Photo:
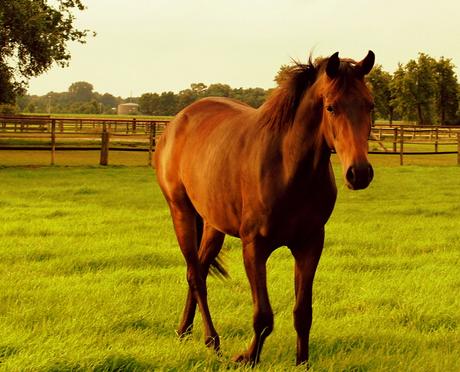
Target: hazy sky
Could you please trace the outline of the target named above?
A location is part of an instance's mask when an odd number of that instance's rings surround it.
[[[93,84],[95,91],[124,97],[137,96],[149,92],[178,91],[188,88],[193,82],[214,83],[226,83],[233,87],[257,87],[268,88],[274,85],[273,78],[281,65],[289,63],[291,57],[305,61],[312,49],[314,56],[327,56],[339,50],[341,56],[361,60],[371,48],[376,54],[377,62],[390,72],[395,70],[398,62],[406,63],[409,59],[416,59],[420,51],[437,58],[443,56],[452,59],[456,66],[460,66],[460,0],[384,0],[380,1],[348,0],[126,0],[82,0],[88,9],[77,14],[78,26],[97,32],[97,36],[89,39],[86,45],[71,44],[72,59],[70,67],[63,69],[55,66],[47,73],[30,81],[29,93],[42,95],[52,91],[59,92],[66,91],[72,82],[85,81]]]

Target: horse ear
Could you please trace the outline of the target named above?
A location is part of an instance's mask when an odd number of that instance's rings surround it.
[[[336,52],[329,58],[327,64],[326,68],[326,72],[329,78],[333,79],[333,78],[337,77],[339,70],[340,65],[339,52]]]
[[[370,49],[367,55],[357,66],[359,70],[359,71],[362,75],[363,76],[367,75],[371,70],[374,64],[375,60],[375,55]]]

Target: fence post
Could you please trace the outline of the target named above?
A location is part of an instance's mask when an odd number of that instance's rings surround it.
[[[403,165],[403,161],[404,141],[404,128],[401,128],[400,131],[400,163],[401,167]]]
[[[55,119],[52,119],[51,124],[51,165],[55,165],[55,156],[56,138],[56,132],[55,134],[56,128],[56,123]]]
[[[154,140],[154,130],[153,128],[155,124],[152,122],[150,122],[149,141],[149,150],[148,165],[151,166],[152,164],[152,159]]]
[[[136,125],[137,127],[136,123],[137,125],[136,120],[136,118],[133,118],[132,121],[132,132],[135,133],[136,133]]]
[[[457,157],[457,165],[460,165],[460,134],[458,131],[457,136],[457,145],[458,149],[456,150],[458,150]]]
[[[397,151],[398,132],[398,128],[395,127],[393,131],[394,131],[393,146],[393,152],[396,153]]]
[[[110,135],[105,122],[103,122],[103,129],[101,135],[101,148],[100,161],[100,165],[104,165],[104,166],[108,165],[109,144],[109,139]]]
[[[439,129],[437,126],[435,129],[435,143],[434,147],[435,149],[435,153],[439,152],[438,151],[438,145],[439,133]]]

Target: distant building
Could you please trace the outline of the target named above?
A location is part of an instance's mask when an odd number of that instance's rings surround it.
[[[117,114],[122,115],[131,115],[138,114],[139,112],[139,105],[135,103],[126,103],[122,104],[119,104],[117,110]]]

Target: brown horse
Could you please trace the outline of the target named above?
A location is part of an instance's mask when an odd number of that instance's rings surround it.
[[[234,358],[238,362],[257,363],[265,339],[273,330],[273,316],[266,285],[266,260],[275,249],[285,245],[290,249],[295,260],[295,289],[294,326],[297,333],[297,364],[308,362],[308,343],[312,317],[312,284],[324,243],[324,226],[333,210],[337,191],[330,162],[331,150],[335,149],[341,162],[346,184],[351,189],[365,189],[373,179],[373,171],[367,157],[373,100],[363,78],[372,69],[375,57],[372,51],[360,62],[339,58],[337,53],[314,64],[310,60],[307,65],[298,64],[289,71],[284,81],[260,108],[254,109],[243,103],[225,98],[205,98],[183,109],[168,126],[158,145],[155,157],[158,181],[169,206],[179,244],[187,265],[188,295],[178,334],[183,336],[191,332],[197,304],[204,323],[206,345],[219,349],[219,338],[212,321],[207,302],[206,278],[211,265],[223,274],[227,274],[217,258],[226,234],[241,238],[245,269],[251,286],[254,311],[253,320],[254,336],[247,350]]]

